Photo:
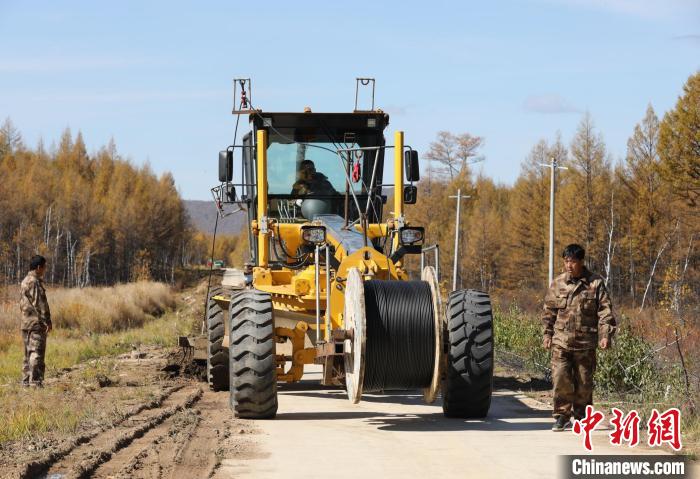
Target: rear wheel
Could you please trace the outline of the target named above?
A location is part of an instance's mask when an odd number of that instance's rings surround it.
[[[227,390],[229,386],[229,353],[228,348],[223,347],[223,342],[225,330],[224,317],[225,312],[213,298],[226,293],[223,287],[212,287],[208,296],[207,311],[207,381],[211,389],[215,391]]]
[[[443,411],[445,416],[463,418],[482,418],[486,416],[490,407],[493,385],[493,324],[491,303],[488,294],[473,290],[461,290],[450,293],[447,311],[447,329],[446,338],[448,345],[447,370],[442,381]]]
[[[273,418],[276,414],[278,405],[277,398],[276,369],[273,311],[270,294],[256,290],[245,290],[233,296],[230,309],[230,404],[235,416],[240,418],[257,419]]]

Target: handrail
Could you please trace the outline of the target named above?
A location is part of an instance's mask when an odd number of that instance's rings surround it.
[[[439,250],[439,244],[435,244],[426,247],[421,250],[421,273],[425,266],[425,256],[427,252],[435,250],[435,264],[436,276],[439,282],[440,278],[440,273]]]

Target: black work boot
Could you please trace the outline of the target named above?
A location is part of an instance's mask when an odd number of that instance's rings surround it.
[[[570,419],[562,415],[559,416],[557,416],[554,424],[552,427],[552,431],[559,432],[561,432],[567,429],[571,429],[571,424]]]

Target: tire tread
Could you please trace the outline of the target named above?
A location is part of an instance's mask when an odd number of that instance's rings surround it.
[[[485,293],[474,290],[459,290],[451,293],[448,300],[446,337],[448,354],[447,369],[442,382],[443,404],[443,412],[446,417],[469,418],[482,418],[487,416],[490,406],[493,387],[493,328],[492,311],[489,296]]]
[[[230,311],[230,405],[236,417],[250,419],[269,419],[275,416],[278,408],[277,395],[276,366],[273,313],[270,295],[256,290],[247,290],[237,293],[232,300]]]

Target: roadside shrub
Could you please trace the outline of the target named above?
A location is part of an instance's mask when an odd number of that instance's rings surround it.
[[[679,407],[682,412],[684,444],[691,457],[696,457],[700,436],[700,417],[697,413],[699,377],[690,371],[691,381],[690,392],[685,383],[684,372],[676,354],[672,336],[662,333],[669,328],[668,321],[660,321],[657,313],[647,313],[645,318],[618,316],[620,326],[611,349],[598,351],[595,378],[597,405],[605,407],[614,405],[624,410],[636,409],[643,421],[647,420],[653,407],[661,411],[671,407]],[[515,301],[510,300],[506,309],[497,302],[494,308],[495,350],[496,360],[510,366],[523,367],[550,380],[550,353],[542,347],[541,323],[536,313],[526,314]],[[686,326],[690,332],[683,331],[686,365],[692,365],[697,359],[695,352],[698,340],[691,331],[697,331],[697,324],[693,318],[688,318]]]
[[[622,326],[614,337],[613,347],[605,351],[599,350],[595,381],[597,387],[610,392],[632,393],[645,391],[649,392],[658,390],[666,380],[655,363],[654,350],[652,346],[642,338],[635,336],[628,326]]]
[[[597,367],[595,377],[596,389],[611,393],[633,393],[649,395],[669,394],[670,391],[678,391],[682,386],[679,367],[675,364],[665,368],[655,353],[652,344],[635,334],[630,328],[625,318],[620,318],[623,325],[615,336],[613,348],[606,350],[598,350]],[[496,353],[512,354],[520,358],[528,369],[538,372],[549,379],[550,375],[550,353],[542,347],[542,332],[540,320],[535,316],[524,313],[515,303],[511,303],[506,311],[497,306],[494,309],[494,318]]]
[[[527,368],[541,373],[549,378],[550,353],[542,347],[542,333],[541,324],[538,319],[527,315],[520,309],[516,303],[511,302],[507,309],[503,310],[497,303],[494,308],[494,333],[496,350],[509,352],[517,356],[524,361]]]

